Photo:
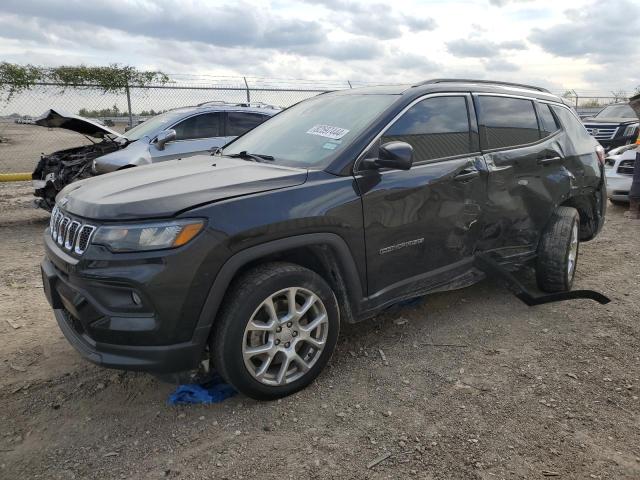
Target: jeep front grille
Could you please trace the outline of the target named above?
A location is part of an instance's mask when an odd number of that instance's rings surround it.
[[[590,125],[586,124],[585,127],[589,134],[598,140],[610,140],[614,138],[620,126],[616,125]]]
[[[82,222],[64,214],[56,205],[52,212],[50,222],[50,230],[51,238],[63,249],[76,254],[82,255],[89,245],[92,235],[97,227]]]

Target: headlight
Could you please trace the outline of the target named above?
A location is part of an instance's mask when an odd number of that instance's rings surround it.
[[[636,124],[631,124],[629,125],[625,128],[623,136],[626,137],[631,136],[635,136],[637,130],[639,126],[639,123],[634,123]]]
[[[165,222],[140,224],[109,226],[102,226],[98,228],[91,243],[107,246],[112,252],[124,252],[154,250],[174,248],[184,245],[194,238],[202,229],[205,224],[202,220],[185,219]]]

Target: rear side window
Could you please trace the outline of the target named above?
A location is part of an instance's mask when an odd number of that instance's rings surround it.
[[[481,146],[486,149],[513,147],[538,141],[540,137],[536,115],[533,102],[529,100],[506,97],[482,96],[478,97]]]
[[[226,136],[240,136],[265,121],[268,117],[260,114],[241,112],[228,112],[227,121]]]
[[[397,120],[382,136],[382,143],[393,141],[403,141],[408,143],[414,148],[414,161],[418,162],[423,161],[466,154],[471,152],[470,131],[466,98],[461,96],[444,96],[426,99],[414,105]]]
[[[205,113],[207,114],[196,115],[185,120],[173,127],[176,132],[176,140],[184,140],[222,136],[220,135],[222,118],[220,113]]]
[[[589,141],[591,145],[594,142],[593,137],[590,136],[581,122],[568,109],[555,105],[551,107],[553,111],[557,116],[572,140],[578,140]]]
[[[540,103],[539,105],[539,109],[541,124],[541,132],[543,137],[549,136],[559,130],[560,128],[548,104]]]

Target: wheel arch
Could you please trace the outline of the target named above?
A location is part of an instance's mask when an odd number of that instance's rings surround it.
[[[227,260],[218,273],[210,289],[201,312],[196,330],[208,328],[210,330],[214,323],[216,316],[234,278],[251,268],[265,262],[276,261],[287,261],[306,267],[320,275],[333,289],[338,299],[343,320],[352,324],[364,294],[355,261],[347,244],[339,235],[331,233],[315,233],[295,236],[269,242],[248,248],[236,253]]]
[[[580,241],[588,241],[596,237],[602,226],[604,218],[606,206],[606,193],[602,196],[603,187],[592,193],[576,195],[568,198],[558,206],[574,207],[578,212],[580,220]]]

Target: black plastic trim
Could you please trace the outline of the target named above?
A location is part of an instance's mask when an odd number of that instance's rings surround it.
[[[241,251],[229,258],[219,271],[209,292],[197,324],[197,329],[211,328],[228,287],[235,275],[243,266],[252,261],[268,255],[304,246],[326,245],[332,248],[339,258],[339,264],[347,287],[347,291],[356,314],[364,295],[357,268],[351,252],[345,241],[338,234],[328,233],[314,233],[290,237],[261,244]]]

